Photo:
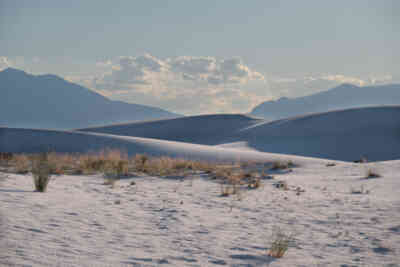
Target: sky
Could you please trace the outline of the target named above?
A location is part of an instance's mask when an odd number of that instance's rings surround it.
[[[346,0],[326,1],[315,0],[301,1],[254,0],[250,1],[215,0],[189,1],[149,0],[145,1],[73,0],[66,1],[50,0],[0,0],[0,70],[10,67],[21,69],[33,74],[49,73],[58,75],[69,81],[80,84],[113,99],[159,107],[186,115],[215,113],[248,112],[257,104],[282,97],[297,97],[328,89],[343,83],[350,83],[361,86],[400,82],[400,5],[399,1]]]

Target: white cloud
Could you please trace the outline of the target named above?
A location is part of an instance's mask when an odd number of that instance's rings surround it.
[[[0,56],[0,71],[12,66],[13,66],[13,62],[12,64],[11,60],[4,56]]]
[[[389,83],[393,81],[394,79],[394,77],[392,75],[388,74],[384,75],[377,75],[369,77],[369,81],[367,81],[371,84],[376,84]]]
[[[147,54],[138,57],[124,56],[112,61],[98,62],[96,66],[102,68],[102,73],[91,80],[90,86],[86,78],[81,81],[87,86],[115,98],[143,104],[155,105],[186,114],[194,114],[216,112],[245,112],[250,111],[256,100],[257,104],[267,93],[264,76],[248,67],[239,58],[223,59],[218,59],[214,57],[199,57],[183,56],[164,59],[160,59]],[[258,85],[254,88],[263,88],[260,90],[250,90],[244,93],[250,83]]]
[[[320,78],[320,79],[330,81],[334,81],[338,83],[348,83],[353,84],[359,86],[364,86],[368,83],[367,82],[359,78],[355,77],[347,76],[339,74],[334,74],[336,75],[326,75]]]
[[[183,79],[191,80],[204,81],[212,85],[240,83],[245,83],[251,80],[264,80],[264,76],[257,72],[253,71],[238,58],[234,58],[222,60],[212,57],[196,57],[182,56],[180,57],[167,59],[167,63],[168,63],[172,72],[182,75]]]
[[[247,112],[262,102],[284,96],[289,97],[298,97],[329,89],[344,83],[349,83],[361,86],[391,81],[392,77],[388,75],[376,75],[369,77],[359,77],[340,74],[317,74],[298,76],[268,77],[251,68],[238,58],[221,59],[209,56],[200,57],[188,56],[173,57],[161,59],[148,54],[135,57],[129,56],[123,56],[115,59],[97,63],[95,69],[97,74],[84,77],[70,77],[71,80],[93,89],[111,98],[141,104],[157,106],[185,114],[196,114],[230,112]]]

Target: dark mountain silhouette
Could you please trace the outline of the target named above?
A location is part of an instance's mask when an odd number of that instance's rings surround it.
[[[112,101],[101,95],[77,84],[71,83],[55,75],[31,75],[23,71],[11,68],[0,72],[0,125],[11,127],[64,129],[75,128],[79,128],[113,123],[170,118],[178,117],[179,115],[157,108],[143,105],[126,103],[119,101]]]
[[[270,120],[281,119],[301,115],[355,107],[385,105],[396,105],[400,104],[400,84],[396,84],[376,86],[359,87],[351,84],[343,84],[335,88],[315,94],[297,98],[281,98],[276,101],[267,101],[255,107],[250,114],[256,116],[265,118]]]

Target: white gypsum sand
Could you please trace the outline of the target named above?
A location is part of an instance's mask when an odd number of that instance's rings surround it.
[[[390,266],[398,266],[400,243],[400,160],[378,161],[384,159],[398,158],[399,149],[397,112],[399,107],[357,109],[312,115],[268,123],[236,115],[229,119],[242,121],[237,129],[231,128],[234,138],[226,133],[215,139],[216,131],[200,131],[197,137],[211,145],[190,144],[190,137],[181,136],[183,142],[125,135],[121,132],[107,133],[0,128],[0,151],[29,153],[45,151],[68,152],[87,152],[108,149],[120,149],[131,155],[138,153],[159,156],[163,155],[218,162],[256,161],[271,164],[275,162],[292,162],[298,166],[291,170],[267,171],[276,178],[262,180],[261,188],[241,191],[239,196],[221,197],[220,185],[203,172],[177,179],[142,176],[118,180],[114,187],[103,185],[104,179],[100,174],[91,176],[53,176],[46,193],[35,193],[31,175],[0,174],[0,197],[0,266],[217,266],[221,265],[236,266]],[[320,145],[322,158],[325,148],[336,148],[327,153],[344,160],[364,155],[362,151],[377,152],[376,162],[363,164],[284,154],[266,153],[259,147],[280,134],[287,137],[287,147],[303,148],[305,155]],[[285,255],[278,259],[267,256],[272,243],[273,231],[278,228],[295,238]],[[160,134],[166,134],[175,127],[165,125],[159,128]],[[379,178],[364,179],[370,169],[379,174]],[[289,190],[283,190],[275,185],[279,181],[286,183]],[[196,123],[186,123],[185,128],[195,127]],[[211,116],[209,127],[213,127],[215,118]],[[313,148],[312,139],[320,135],[325,137],[316,139]],[[224,126],[224,117],[219,117],[219,123]],[[326,145],[329,140],[335,143]]]
[[[336,166],[326,167],[325,162],[305,164],[308,159],[303,159],[303,165],[291,172],[275,173],[275,179],[264,180],[262,188],[242,192],[240,201],[236,196],[220,197],[220,186],[205,175],[200,173],[182,180],[151,177],[139,177],[117,181],[115,189],[104,185],[101,175],[91,176],[55,176],[50,183],[46,194],[33,192],[32,178],[28,175],[11,175],[2,182],[0,189],[2,232],[0,263],[4,265],[25,266],[158,266],[162,264],[174,266],[210,266],[247,264],[253,266],[268,264],[272,266],[338,266],[345,264],[352,266],[391,266],[398,263],[400,243],[400,203],[398,195],[400,188],[400,161],[363,164],[335,162]],[[283,258],[275,259],[267,255],[271,240],[272,232],[275,227],[279,227],[288,233],[294,233],[295,241]],[[306,190],[297,196],[296,190],[283,191],[272,186],[276,180],[286,181],[290,189],[299,188]],[[374,179],[364,179],[368,168],[376,169],[383,177]],[[363,187],[370,192],[362,194],[352,193],[352,189]],[[133,179],[137,185],[129,185]]]

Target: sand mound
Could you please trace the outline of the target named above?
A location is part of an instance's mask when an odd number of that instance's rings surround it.
[[[223,143],[231,138],[242,129],[263,121],[245,115],[233,114],[220,114],[218,115],[204,115],[162,120],[112,125],[82,129],[79,131],[104,133],[118,135],[141,137],[175,141],[200,144],[215,145]]]
[[[138,154],[146,154],[156,156],[164,156],[181,157],[189,159],[212,161],[228,161],[232,162],[245,161],[257,161],[270,162],[278,160],[290,161],[295,161],[300,164],[307,164],[311,163],[326,164],[324,160],[299,157],[287,155],[279,155],[254,151],[226,148],[215,146],[202,145],[179,142],[136,137],[121,136],[105,134],[64,131],[25,129],[12,128],[0,128],[0,151],[16,153],[31,153],[46,152],[50,151],[71,153],[78,152],[83,153],[100,151],[106,149],[119,149],[131,155]]]
[[[373,107],[342,110],[297,117],[261,124],[245,129],[235,137],[235,142],[240,141],[246,141],[248,147],[261,151],[276,153],[292,154],[313,157],[334,159],[348,161],[356,160],[363,156],[373,161],[400,159],[400,106],[383,106],[381,107]]]
[[[270,122],[256,119],[242,115],[219,115],[197,116],[157,121],[105,126],[100,128],[83,129],[83,131],[99,132],[120,135],[143,137],[210,145],[220,145],[237,149],[256,150],[262,152],[280,153],[348,161],[356,160],[363,156],[373,161],[400,159],[400,106],[379,106],[341,110],[296,117]]]

